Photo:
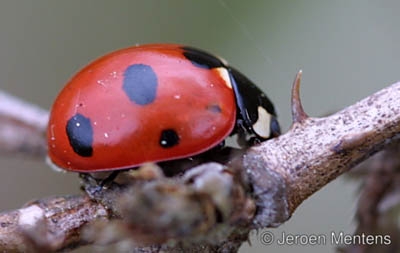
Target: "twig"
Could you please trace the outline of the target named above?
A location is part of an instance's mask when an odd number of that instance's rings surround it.
[[[386,252],[398,252],[400,248],[397,242],[400,237],[400,231],[397,222],[397,215],[392,215],[391,212],[400,202],[399,192],[400,188],[400,155],[400,144],[389,145],[389,146],[374,156],[359,165],[349,174],[353,177],[363,179],[363,184],[357,207],[356,217],[357,227],[355,235],[389,235],[391,240],[390,246],[386,244],[380,245],[357,244],[344,246],[339,248],[339,252],[348,253]]]
[[[35,248],[45,249],[48,251],[52,251],[75,247],[89,243],[79,235],[86,224],[98,219],[108,219],[108,211],[100,204],[92,201],[86,196],[63,196],[61,197],[52,197],[33,202],[18,210],[0,213],[0,252],[35,252]]]
[[[357,164],[396,139],[400,129],[400,103],[395,102],[400,95],[400,83],[396,83],[337,113],[323,118],[307,118],[300,122],[294,122],[290,131],[283,135],[250,149],[244,157],[243,161],[250,183],[255,191],[255,195],[258,200],[259,211],[255,219],[259,227],[277,226],[288,219],[300,203],[322,187]]]
[[[374,94],[363,100],[331,116],[322,118],[310,118],[303,112],[298,94],[299,74],[295,82],[292,104],[293,108],[294,122],[289,132],[281,136],[251,148],[242,155],[233,159],[226,167],[211,162],[188,170],[183,176],[171,178],[155,178],[150,181],[138,180],[131,186],[121,186],[114,184],[108,189],[101,189],[87,181],[84,185],[91,198],[97,200],[96,204],[83,197],[85,203],[90,203],[97,207],[106,206],[112,215],[122,219],[119,227],[127,237],[134,238],[136,243],[157,245],[143,248],[144,244],[132,248],[132,252],[158,252],[161,248],[170,252],[200,252],[199,247],[207,252],[235,252],[241,242],[245,240],[250,229],[278,226],[288,219],[302,202],[312,194],[331,181],[388,144],[396,142],[400,129],[400,89],[400,82]],[[6,248],[16,238],[20,238],[15,229],[10,232],[0,226],[1,247]],[[9,220],[8,227],[17,227],[21,225],[14,216],[21,210],[2,214],[3,219]],[[49,247],[53,250],[59,249],[82,242],[81,236],[67,237],[61,247]],[[74,233],[78,233],[82,227],[73,227]],[[64,218],[68,220],[68,215],[73,215],[75,211],[69,211]],[[95,220],[93,216],[85,217],[84,221]]]
[[[27,103],[0,90],[0,152],[15,153],[21,153],[43,157],[46,151],[45,131],[47,127],[48,117],[48,112],[32,104]]]

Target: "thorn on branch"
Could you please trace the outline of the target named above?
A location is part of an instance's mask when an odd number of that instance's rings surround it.
[[[292,116],[293,124],[297,123],[301,123],[306,119],[309,117],[305,112],[302,105],[300,97],[300,86],[302,75],[302,70],[299,70],[297,74],[293,83],[292,90],[292,96],[291,100],[292,108]]]

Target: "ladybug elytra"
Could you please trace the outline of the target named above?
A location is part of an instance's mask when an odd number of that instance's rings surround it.
[[[48,128],[48,156],[55,167],[70,171],[85,172],[107,171],[132,168],[147,162],[161,162],[195,156],[217,146],[228,136],[238,134],[241,143],[248,143],[250,138],[260,142],[280,134],[280,130],[273,105],[264,93],[242,74],[228,65],[224,60],[197,49],[171,44],[152,44],[127,48],[110,53],[94,61],[84,68],[71,79],[58,96],[52,108]]]

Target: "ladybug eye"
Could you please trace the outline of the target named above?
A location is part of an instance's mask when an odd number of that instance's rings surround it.
[[[160,139],[160,144],[163,148],[167,148],[172,147],[178,144],[179,144],[179,137],[175,130],[171,129],[167,129],[162,131]]]

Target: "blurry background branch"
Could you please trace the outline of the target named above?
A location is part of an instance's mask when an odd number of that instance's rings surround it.
[[[138,170],[124,173],[110,186],[101,189],[91,177],[83,177],[83,186],[89,196],[55,197],[31,203],[22,209],[0,214],[0,251],[26,252],[28,248],[41,251],[55,251],[91,242],[107,244],[125,239],[130,252],[157,252],[161,250],[171,252],[236,252],[242,242],[247,240],[249,231],[253,229],[278,226],[287,220],[304,200],[325,185],[374,153],[396,142],[400,129],[400,104],[392,101],[400,101],[400,83],[396,83],[337,113],[323,118],[310,118],[303,112],[299,97],[300,74],[294,82],[292,101],[294,121],[290,130],[281,136],[251,148],[242,155],[235,157],[226,165],[207,163],[188,170],[183,175],[170,178],[164,177],[157,166],[149,165]],[[45,151],[44,133],[47,113],[11,98],[11,103],[0,102],[2,109],[1,125],[16,125],[14,135],[8,134],[21,144],[12,146],[13,140],[2,140],[8,151],[24,151],[38,147],[41,152]],[[30,137],[40,141],[23,143],[18,138],[18,132],[29,131]],[[13,104],[20,105],[19,111],[25,111],[35,117],[22,117],[13,111]],[[362,224],[371,224],[366,215],[359,211],[359,216],[364,217]],[[8,132],[7,128],[0,128],[1,136]],[[378,189],[377,202],[380,194],[385,189]],[[28,147],[23,149],[20,145]]]
[[[32,155],[37,155],[43,157],[46,151],[45,131],[47,126],[48,116],[48,112],[35,105],[22,101],[0,90],[0,152],[17,153],[22,153]]]

